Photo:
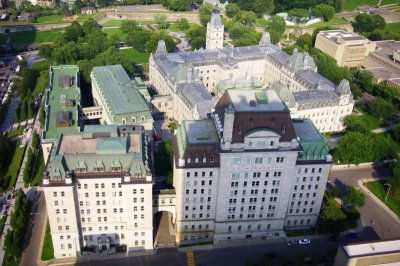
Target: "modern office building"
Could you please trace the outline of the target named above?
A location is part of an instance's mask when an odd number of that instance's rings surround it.
[[[211,119],[196,121],[183,121],[174,139],[174,186],[176,190],[176,241],[181,244],[202,241],[220,242],[238,239],[255,238],[263,238],[282,233],[284,229],[293,229],[310,228],[316,225],[326,183],[332,161],[323,139],[310,120],[291,120],[289,109],[273,89],[267,90],[227,90],[216,105]]]
[[[203,119],[208,117],[214,105],[226,90],[249,88],[278,88],[282,95],[292,112],[293,118],[310,118],[320,132],[340,131],[344,129],[344,117],[352,113],[354,103],[348,81],[344,80],[338,86],[317,73],[317,68],[312,57],[307,53],[302,53],[294,51],[293,55],[289,55],[276,46],[270,43],[269,35],[266,31],[258,45],[242,47],[229,47],[206,49],[190,52],[168,53],[163,49],[150,56],[150,82],[160,95],[170,95],[172,99],[173,118],[178,121]],[[191,99],[194,95],[202,96],[195,99]],[[201,106],[199,102],[205,103]]]
[[[347,266],[370,265],[398,265],[400,260],[400,240],[388,240],[390,241],[370,242],[360,243],[343,246],[339,246],[334,265],[337,266]]]
[[[55,258],[72,257],[79,256],[82,249],[90,248],[98,252],[105,253],[114,252],[119,250],[130,251],[149,249],[153,249],[153,229],[152,188],[153,180],[150,163],[149,138],[140,127],[103,125],[101,126],[86,126],[84,131],[80,133],[63,133],[55,143],[56,148],[52,150],[51,159],[45,172],[41,186],[44,192],[50,225]]]
[[[384,41],[376,41],[376,50],[370,53],[368,57],[365,58],[362,65],[363,69],[364,69],[372,73],[374,77],[374,81],[377,83],[384,82],[396,88],[400,88],[400,41],[388,40]]]
[[[100,120],[101,124],[135,125],[141,125],[147,130],[152,130],[153,126],[153,120],[149,106],[139,91],[140,85],[137,80],[131,80],[121,65],[110,65],[108,66],[94,67],[91,74],[92,93],[95,105],[102,108]]]
[[[320,31],[317,35],[315,43],[315,47],[334,58],[339,66],[344,67],[357,67],[361,65],[365,57],[371,52],[375,50],[376,46],[375,42],[373,42],[362,36],[356,33],[352,32],[348,32],[341,30],[327,30],[325,31]]]

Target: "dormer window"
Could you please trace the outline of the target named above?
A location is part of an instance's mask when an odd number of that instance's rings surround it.
[[[104,167],[94,167],[93,170],[95,172],[104,172]]]
[[[214,157],[212,155],[210,158],[210,162],[213,163],[214,161]]]
[[[120,167],[111,167],[111,171],[114,172],[121,172],[122,170],[122,168]]]
[[[86,168],[80,167],[82,168],[76,168],[75,171],[77,173],[86,173],[87,172],[87,168]]]
[[[187,163],[191,163],[191,158],[187,158]]]
[[[271,141],[270,144],[270,146],[274,146],[274,141]]]

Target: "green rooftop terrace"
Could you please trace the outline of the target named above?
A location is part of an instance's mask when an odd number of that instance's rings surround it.
[[[79,132],[78,109],[81,104],[81,99],[79,81],[79,70],[78,66],[72,65],[63,65],[59,66],[50,66],[50,78],[49,87],[46,93],[46,118],[45,129],[43,133],[43,139],[57,139],[61,133],[74,133]]]

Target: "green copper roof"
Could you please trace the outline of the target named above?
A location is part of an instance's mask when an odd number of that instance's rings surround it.
[[[50,66],[50,72],[49,87],[46,93],[46,114],[45,129],[43,133],[43,139],[57,139],[61,133],[72,133],[79,132],[80,129],[78,123],[78,109],[81,103],[81,99],[79,83],[79,70],[78,66],[72,65],[62,65],[58,66]],[[64,127],[56,127],[57,117],[57,113],[62,112],[63,111],[70,112],[72,125]],[[65,104],[66,100],[72,100],[74,104],[70,105]],[[69,81],[71,86],[64,86]]]
[[[107,138],[97,138],[96,141],[96,154],[122,154],[126,153],[127,147],[127,138],[125,137],[109,137]]]
[[[106,102],[105,105],[108,105],[110,118],[117,115],[128,115],[139,112],[146,112],[147,117],[147,113],[151,116],[148,106],[137,90],[137,83],[135,80],[131,80],[121,65],[111,65],[109,66],[94,67],[91,75],[96,81],[99,86],[100,94],[102,94]]]
[[[323,138],[318,131],[312,122],[308,119],[294,119],[293,122],[294,128],[298,139],[303,150],[299,155],[297,159],[301,161],[310,160],[326,160],[327,158],[328,153],[329,155],[327,146]]]

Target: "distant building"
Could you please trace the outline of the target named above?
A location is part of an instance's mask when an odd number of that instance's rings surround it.
[[[315,43],[315,47],[334,58],[339,66],[344,67],[344,66],[351,67],[357,67],[361,65],[365,57],[367,57],[370,52],[374,51],[376,47],[375,43],[360,35],[356,33],[343,31],[344,30],[328,30],[324,31],[320,31],[317,35]]]
[[[207,23],[206,45],[206,49],[214,49],[221,48],[223,47],[224,33],[224,25],[222,24],[221,17],[219,13],[212,13],[211,19],[209,23]]]
[[[172,117],[178,121],[203,119],[208,117],[219,98],[224,94],[226,90],[264,88],[272,87],[278,90],[280,95],[289,107],[294,118],[310,118],[320,132],[340,131],[344,129],[344,117],[352,113],[354,102],[348,81],[344,80],[338,86],[317,73],[317,68],[312,57],[307,53],[294,52],[293,55],[289,55],[271,43],[269,33],[265,31],[258,45],[239,47],[229,47],[202,49],[191,52],[167,53],[161,41],[156,53],[150,55],[149,66],[150,83],[160,95],[170,95],[172,99]],[[210,29],[219,24],[219,16],[214,14],[209,24]]]
[[[93,14],[97,12],[95,11],[97,11],[95,7],[88,6],[86,7],[81,8],[81,13],[84,14]]]
[[[121,65],[111,65],[109,66],[94,67],[91,74],[92,92],[93,98],[96,106],[101,107],[102,111],[100,117],[100,122],[103,124],[130,125],[142,125],[147,130],[153,130],[153,120],[150,109],[143,96],[139,91],[143,85],[145,89],[147,87],[138,80],[131,80]]]
[[[342,266],[365,265],[398,265],[400,261],[400,240],[388,240],[390,241],[370,242],[360,243],[343,246],[339,246],[337,254],[335,260],[334,266]]]
[[[90,249],[95,252],[105,254],[121,251],[127,252],[140,250],[153,249],[153,224],[152,193],[153,175],[150,168],[150,161],[149,136],[142,131],[131,126],[85,126],[85,130],[80,133],[63,133],[55,143],[55,148],[50,160],[41,185],[45,196],[55,258],[74,257],[80,256],[82,250]]]
[[[61,133],[78,133],[80,129],[79,113],[81,106],[81,94],[79,80],[79,68],[75,65],[62,65],[58,66],[51,66],[50,69],[49,87],[45,92],[45,110],[46,116],[44,128],[42,134],[42,147],[45,161],[46,163],[54,143],[60,137]]]
[[[368,57],[367,56],[363,62],[362,67],[373,74],[376,83],[385,82],[393,87],[400,88],[400,41],[388,40],[386,41],[379,41],[375,42],[376,46],[376,50],[370,53]]]
[[[214,243],[236,240],[271,237],[275,235],[283,235],[283,230],[312,228],[316,225],[328,175],[332,160],[323,138],[310,120],[291,120],[290,111],[274,90],[267,90],[229,90],[225,92],[216,105],[211,119],[196,121],[183,121],[174,139],[174,186],[176,190],[176,242],[180,244],[214,241]]]

